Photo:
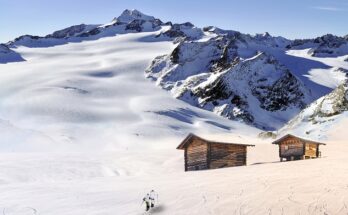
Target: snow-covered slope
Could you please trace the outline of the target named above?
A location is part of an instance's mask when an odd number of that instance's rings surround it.
[[[336,87],[346,80],[346,72],[348,65],[345,61],[345,47],[347,43],[346,38],[338,37],[331,35],[326,35],[313,40],[299,40],[291,41],[281,37],[274,37],[266,33],[253,36],[233,31],[228,31],[213,27],[207,27],[202,29],[204,36],[197,38],[187,37],[177,45],[173,52],[156,58],[146,72],[146,76],[154,81],[163,88],[170,91],[174,96],[191,104],[216,113],[231,119],[236,119],[261,128],[274,130],[281,127],[310,103],[332,91]],[[324,58],[325,47],[334,50],[328,57]]]
[[[235,119],[267,129],[273,129],[279,127],[290,119],[303,108],[312,100],[310,91],[283,65],[278,62],[275,58],[264,53],[259,53],[252,57],[244,60],[236,58],[230,66],[226,55],[217,60],[211,60],[209,65],[204,64],[211,55],[217,55],[209,46],[203,45],[203,49],[195,50],[191,48],[192,42],[186,46],[178,46],[170,56],[163,56],[154,60],[151,66],[146,72],[148,77],[156,80],[157,84],[161,86],[165,89],[171,90],[174,96],[191,104],[216,113],[231,119]],[[190,52],[198,53],[202,56],[196,60],[191,60]],[[176,55],[177,49],[180,49],[180,53]]]
[[[301,49],[308,48],[308,54],[315,57],[335,57],[339,56],[346,55],[348,54],[348,35],[344,37],[341,37],[330,34],[328,34],[320,37],[318,37],[314,39],[300,40],[296,40],[291,43],[293,44],[288,45],[287,48]]]
[[[307,108],[302,111],[282,128],[278,131],[279,135],[286,133],[294,133],[305,137],[317,139],[328,139],[333,130],[343,122],[347,116],[346,107],[346,97],[347,75],[348,63],[344,60],[347,56],[335,57],[314,57],[307,54],[308,49],[302,50],[292,50],[288,52],[289,55],[296,56],[307,59],[323,63],[329,67],[327,68],[323,68],[311,69],[307,75],[306,75],[311,81],[327,87],[333,89],[333,91],[323,96],[309,104]]]
[[[159,89],[144,77],[144,71],[155,56],[171,52],[175,46],[170,42],[158,41],[156,36],[166,29],[165,27],[153,32],[131,33],[89,41],[80,42],[45,48],[32,48],[21,46],[15,49],[27,61],[9,64],[0,64],[0,93],[1,97],[0,110],[0,119],[7,121],[14,126],[23,130],[32,130],[47,137],[50,141],[30,142],[17,142],[9,143],[3,137],[0,141],[0,149],[7,151],[26,151],[30,144],[42,144],[42,150],[79,150],[139,149],[157,147],[169,147],[164,143],[160,144],[151,142],[160,134],[164,138],[174,137],[178,141],[189,132],[229,132],[235,129],[245,132],[251,128],[216,116],[212,113],[201,110],[174,98],[166,92]],[[258,129],[253,129],[256,135]]]
[[[315,98],[311,95],[311,90],[304,85],[301,80],[292,73],[278,58],[277,50],[285,51],[285,47],[289,42],[285,38],[273,37],[268,34],[252,36],[233,31],[226,31],[212,27],[208,27],[204,29],[205,36],[201,39],[197,40],[189,38],[179,43],[171,54],[157,57],[146,71],[146,76],[156,81],[157,85],[172,92],[175,98],[179,98],[191,104],[216,113],[231,119],[236,119],[266,129],[276,129],[284,124]]]
[[[336,123],[337,125],[341,121],[347,118],[348,114],[348,90],[347,81],[340,85],[333,91],[329,94],[315,101],[302,111],[293,119],[285,126],[279,131],[280,134],[289,133],[289,132],[317,139],[320,138],[326,139],[328,134],[333,130]]]

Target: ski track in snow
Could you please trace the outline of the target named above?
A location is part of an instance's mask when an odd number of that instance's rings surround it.
[[[255,142],[257,147],[249,149],[248,166],[187,173],[183,171],[183,152],[174,149],[188,132],[209,133],[222,136],[250,136],[240,140],[253,143],[259,130],[219,117],[212,113],[196,108],[176,99],[144,78],[144,71],[154,57],[174,49],[170,42],[144,42],[142,38],[148,38],[155,33],[136,33],[46,48],[21,48],[16,49],[27,61],[0,66],[0,119],[0,129],[3,135],[0,141],[0,207],[6,215],[29,214],[75,215],[80,214],[97,215],[106,214],[143,214],[144,206],[140,206],[142,197],[153,188],[158,192],[160,203],[157,210],[153,210],[152,214],[325,214],[347,214],[348,170],[346,166],[348,149],[342,137],[322,148],[323,159],[278,163],[278,148],[267,141]],[[344,133],[344,122],[339,129],[340,133]],[[331,136],[339,137],[334,132]]]

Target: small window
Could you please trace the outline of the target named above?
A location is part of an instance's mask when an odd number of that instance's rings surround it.
[[[288,145],[285,145],[285,150],[288,150],[289,149]]]

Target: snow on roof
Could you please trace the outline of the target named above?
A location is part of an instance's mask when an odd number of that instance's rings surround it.
[[[297,138],[303,141],[309,142],[314,144],[323,145],[327,145],[324,143],[322,143],[311,140],[306,139],[290,134],[288,134],[284,136],[273,142],[271,143],[274,144],[278,144],[283,140],[288,137],[292,137]]]
[[[256,145],[250,144],[246,144],[240,143],[243,139],[242,137],[238,136],[239,137],[224,135],[204,135],[198,136],[192,133],[190,133],[180,144],[177,148],[178,149],[184,149],[187,144],[190,143],[190,140],[195,137],[210,143],[230,144],[234,145],[247,146],[254,146]],[[244,139],[244,141],[246,141],[251,142],[247,139]]]

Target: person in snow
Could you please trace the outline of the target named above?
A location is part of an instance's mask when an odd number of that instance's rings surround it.
[[[156,200],[158,200],[158,194],[153,190],[152,189],[149,196],[151,203],[151,207],[152,209],[155,205]]]
[[[143,198],[143,202],[142,203],[146,202],[145,203],[146,207],[146,211],[149,211],[150,207],[150,195],[149,194],[145,194],[147,195]]]

